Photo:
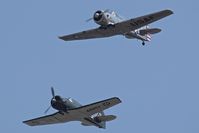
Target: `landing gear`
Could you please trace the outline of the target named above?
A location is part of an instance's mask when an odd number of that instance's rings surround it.
[[[142,43],[143,47],[145,44],[144,40]]]

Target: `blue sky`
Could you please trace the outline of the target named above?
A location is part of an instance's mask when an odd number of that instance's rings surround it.
[[[199,19],[197,13],[199,4],[196,0],[184,1],[175,1],[171,0],[163,1],[150,0],[149,2],[142,0],[117,1],[113,0],[91,1],[65,0],[49,1],[45,0],[41,1],[37,0],[32,1],[22,0],[15,1],[7,0],[1,0],[0,5],[0,14],[1,18],[0,27],[0,80],[1,92],[0,103],[1,107],[0,120],[1,125],[0,130],[6,132],[27,132],[31,133],[56,132],[117,133],[121,132],[146,133],[199,133],[199,108],[198,104],[199,84],[199,64],[198,59],[199,55],[198,34],[198,27]],[[85,20],[91,17],[97,9],[110,9],[114,10],[126,18],[131,18],[143,15],[164,9],[172,9],[175,14],[155,23],[150,26],[162,28],[162,32],[154,36],[152,42],[146,44],[146,46],[142,46],[140,41],[134,40],[128,40],[121,36],[103,39],[88,40],[84,41],[65,42],[57,38],[57,36],[71,33],[98,26],[93,22],[86,23]],[[79,122],[37,127],[30,127],[23,124],[21,121],[44,115],[43,113],[48,106],[51,98],[50,89],[51,85],[55,87],[56,93],[64,97],[71,97],[83,104],[87,104],[114,96],[120,97],[123,103],[106,111],[107,114],[114,114],[119,117],[114,121],[107,123],[107,129],[104,130],[93,127],[82,127]],[[48,114],[55,112],[52,108]]]

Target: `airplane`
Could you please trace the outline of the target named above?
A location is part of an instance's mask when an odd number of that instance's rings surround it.
[[[150,28],[148,25],[152,23],[170,15],[174,13],[170,10],[164,10],[146,15],[127,20],[125,20],[116,13],[116,12],[108,10],[99,10],[94,13],[93,18],[88,19],[88,21],[92,20],[93,19],[95,23],[96,23],[101,26],[100,27],[72,34],[61,36],[59,36],[59,38],[65,41],[80,40],[88,39],[99,38],[111,37],[117,35],[122,35],[129,39],[137,39],[142,41],[142,45],[145,45],[145,41],[151,41],[151,34],[155,34],[160,32],[162,30],[158,28]]]
[[[30,126],[48,125],[51,124],[63,123],[73,121],[80,121],[82,126],[96,126],[96,127],[105,129],[106,127],[106,122],[109,121],[116,119],[116,115],[105,115],[104,110],[105,110],[122,102],[119,98],[115,97],[110,98],[102,101],[97,102],[82,106],[80,103],[75,100],[71,98],[63,98],[60,96],[55,94],[53,87],[51,87],[51,92],[53,97],[52,97],[49,108],[44,112],[47,113],[51,107],[52,107],[57,110],[58,110],[58,112],[29,120],[24,121],[22,122]]]

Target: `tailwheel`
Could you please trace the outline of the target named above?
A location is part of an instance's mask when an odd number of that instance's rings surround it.
[[[142,43],[143,47],[145,44],[144,40]]]

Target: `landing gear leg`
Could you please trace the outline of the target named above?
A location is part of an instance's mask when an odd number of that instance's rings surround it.
[[[145,44],[144,40],[142,43],[143,47]]]

